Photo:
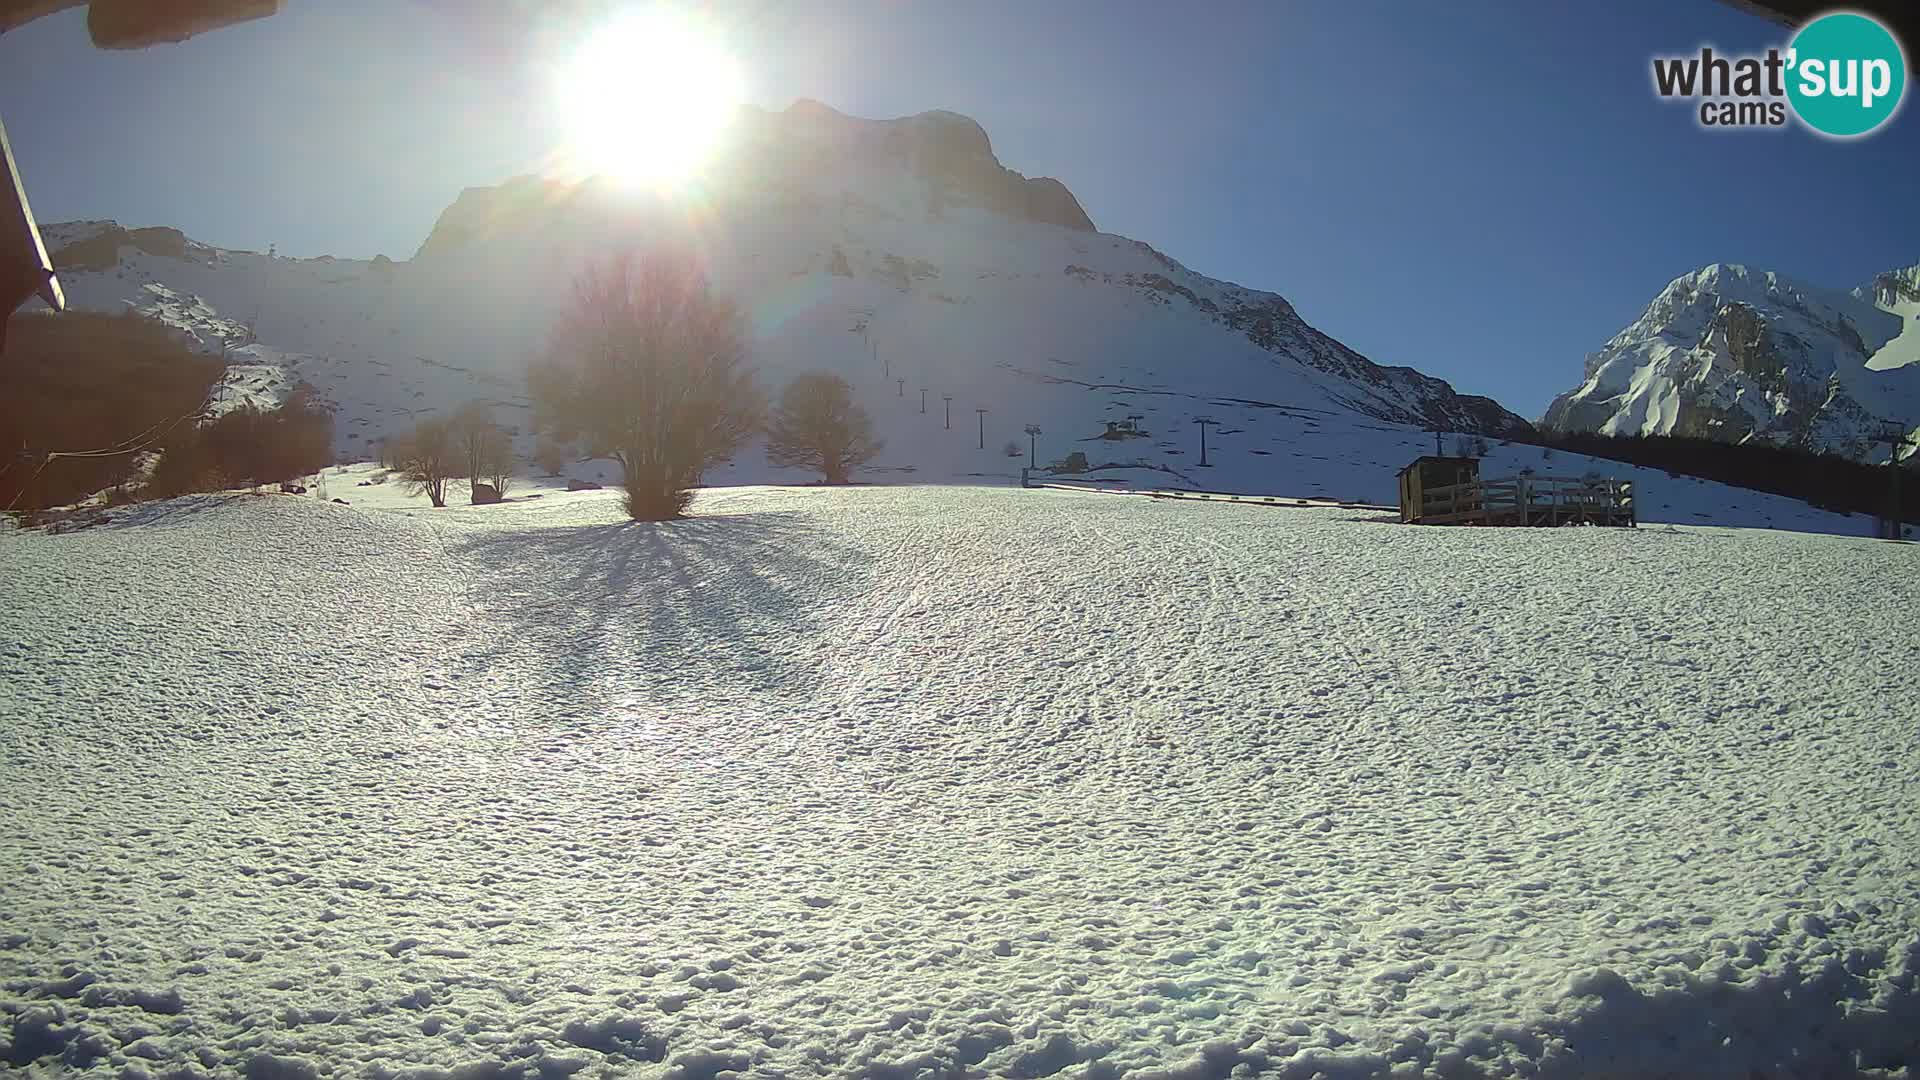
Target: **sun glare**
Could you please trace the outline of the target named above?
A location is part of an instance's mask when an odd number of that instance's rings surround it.
[[[743,99],[739,68],[707,28],[661,11],[627,15],[598,29],[585,39],[559,72],[558,102],[568,141],[564,153],[568,167],[583,174],[608,176],[625,183],[662,189],[676,188],[698,172],[712,154]]]

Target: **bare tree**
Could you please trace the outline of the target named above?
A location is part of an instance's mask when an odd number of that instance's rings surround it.
[[[381,460],[380,464],[384,468],[397,471],[401,469],[412,453],[410,434],[392,435],[382,438],[380,446]]]
[[[549,437],[541,437],[536,444],[535,461],[545,476],[556,476],[560,474],[567,458],[567,448],[557,440]]]
[[[484,441],[476,463],[481,477],[493,488],[495,496],[504,497],[511,490],[515,463],[511,441],[503,430],[495,427]]]
[[[885,445],[873,438],[872,423],[865,410],[853,402],[851,386],[841,377],[827,373],[805,373],[789,382],[769,420],[767,434],[768,462],[778,467],[798,467],[820,471],[829,484],[846,484],[852,469],[872,459]]]
[[[557,322],[548,355],[532,367],[527,378],[539,428],[563,442],[583,441],[589,454],[611,458],[621,465],[626,511],[635,519],[660,520],[682,515],[704,470],[730,457],[758,428],[761,404],[746,362],[745,320],[732,303],[714,294],[696,260],[677,251],[625,255],[589,270],[575,282],[572,299]]]
[[[475,502],[494,501],[505,495],[511,483],[513,460],[511,441],[503,427],[494,420],[491,407],[484,402],[471,401],[457,409],[448,421],[449,433],[469,481],[470,498]],[[491,494],[483,500],[481,490],[482,484],[492,488]]]
[[[481,481],[481,462],[489,430],[493,427],[492,410],[482,401],[469,401],[453,411],[446,421],[447,430],[455,452],[464,464],[464,476],[472,483]]]
[[[434,507],[444,507],[446,482],[460,476],[460,458],[447,421],[436,419],[421,420],[401,449],[398,464],[403,481],[411,492],[427,495]]]

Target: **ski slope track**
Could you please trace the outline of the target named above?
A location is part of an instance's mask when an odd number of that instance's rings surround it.
[[[1364,510],[1264,508],[960,485],[708,489],[679,523],[622,523],[614,491],[521,490],[505,505],[426,511],[356,465],[310,496],[213,495],[121,508],[84,531],[0,531],[0,1069],[29,1078],[1074,1077],[1910,1077],[1920,1057],[1920,765],[1910,619],[1920,599],[1912,546],[1775,531],[1705,528],[1490,530],[1402,528]]]
[[[1586,359],[1583,384],[1555,399],[1542,421],[1545,427],[1623,435],[1684,435],[1738,442],[1754,439],[1885,462],[1888,448],[1872,441],[1886,423],[1920,439],[1920,265],[1879,274],[1869,283],[1845,293],[1808,286],[1771,272],[1734,264],[1715,264],[1673,280],[1635,322]]]

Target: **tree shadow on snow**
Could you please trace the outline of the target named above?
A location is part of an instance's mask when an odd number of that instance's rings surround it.
[[[110,506],[89,506],[77,508],[58,508],[27,513],[27,528],[42,528],[51,535],[93,529],[105,531],[183,524],[195,515],[232,506],[250,497],[251,493],[223,493],[180,496],[167,499],[126,503]]]
[[[468,600],[488,615],[485,641],[467,657],[468,676],[510,666],[556,692],[610,683],[660,690],[677,697],[710,686],[732,691],[776,688],[803,671],[791,648],[843,598],[863,591],[869,576],[864,559],[805,514],[759,513],[572,527],[552,527],[496,532],[452,547],[450,554],[472,566]]]

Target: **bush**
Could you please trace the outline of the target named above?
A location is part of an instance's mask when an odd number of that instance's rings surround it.
[[[138,450],[155,449],[191,425],[224,368],[218,359],[193,352],[162,324],[133,314],[74,313],[22,313],[10,318],[0,364],[0,508],[37,509],[70,503],[132,478]],[[135,450],[110,456],[47,458],[48,454],[124,448]]]
[[[313,400],[310,389],[300,388],[282,405],[268,411],[246,405],[197,426],[186,428],[168,442],[147,486],[147,496],[162,498],[193,492],[212,491],[243,484],[276,484],[324,469],[332,460],[333,419],[330,411]]]
[[[847,483],[852,469],[872,459],[885,445],[874,439],[869,415],[852,400],[852,389],[845,379],[829,373],[808,373],[797,376],[787,385],[768,423],[767,458],[773,466],[805,468],[821,472],[828,484]]]

